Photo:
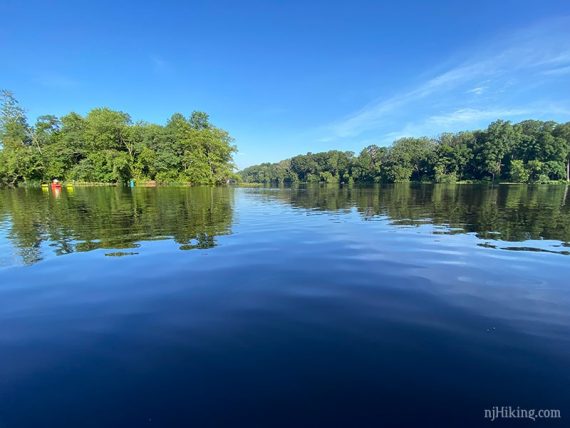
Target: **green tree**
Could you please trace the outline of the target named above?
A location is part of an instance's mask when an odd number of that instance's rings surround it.
[[[523,161],[521,160],[512,160],[511,163],[510,170],[511,178],[514,182],[525,183],[529,182],[530,175]]]
[[[554,128],[553,133],[555,136],[559,138],[565,142],[566,152],[565,156],[566,172],[566,181],[570,182],[570,122],[566,122],[568,123],[558,125]]]
[[[497,177],[501,177],[502,171],[512,147],[517,145],[521,139],[521,135],[520,131],[507,121],[498,120],[490,124],[485,133],[481,134],[482,140],[479,145],[478,160],[482,172],[491,176],[492,182]]]
[[[14,185],[20,182],[60,179],[113,183],[126,181],[133,177],[144,180],[156,180],[164,182],[181,182],[197,184],[222,184],[234,175],[233,155],[236,149],[228,133],[210,123],[208,115],[202,112],[193,112],[188,119],[181,114],[174,114],[165,126],[149,124],[142,122],[133,124],[128,114],[106,108],[94,108],[84,117],[76,113],[70,113],[60,118],[50,115],[40,116],[33,127],[29,126],[23,110],[10,92],[3,91],[0,113],[0,179],[2,183]]]

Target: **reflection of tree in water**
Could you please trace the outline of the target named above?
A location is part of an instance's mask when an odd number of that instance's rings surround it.
[[[42,258],[42,245],[48,244],[57,255],[80,251],[88,251],[101,248],[108,249],[126,249],[139,247],[138,241],[169,238],[182,245],[181,249],[210,248],[216,245],[216,236],[230,234],[233,211],[233,189],[220,187],[200,187],[196,188],[163,188],[159,189],[145,188],[128,189],[124,188],[78,188],[70,192],[64,191],[57,197],[50,192],[33,189],[0,190],[0,217],[5,216],[10,219],[10,231],[8,237],[18,249],[25,264],[33,264]]]
[[[378,217],[387,217],[393,224],[411,226],[429,223],[445,227],[445,231],[438,233],[459,233],[474,232],[482,239],[499,239],[507,241],[522,241],[532,239],[549,239],[570,242],[570,200],[568,186],[558,185],[504,185],[496,186],[474,185],[445,185],[393,184],[395,185],[368,187],[355,187],[309,186],[282,190],[270,193],[298,208],[329,211],[347,211],[355,207],[365,220],[372,220]]]
[[[125,250],[137,248],[141,240],[174,239],[182,250],[211,248],[215,246],[217,236],[231,233],[234,189],[226,187],[198,187],[194,188],[77,188],[74,192],[64,191],[57,198],[52,193],[34,189],[0,190],[0,219],[8,219],[9,229],[8,238],[13,242],[24,262],[30,264],[40,261],[47,245],[56,254],[103,249]],[[474,232],[478,237],[488,240],[522,241],[532,239],[549,239],[562,241],[566,247],[570,241],[570,200],[568,186],[549,186],[503,185],[499,186],[457,185],[397,185],[369,187],[308,186],[289,189],[251,190],[269,202],[281,200],[295,207],[314,211],[347,213],[354,208],[366,222],[384,217],[395,225],[415,226],[428,223],[441,226],[435,233],[459,233]],[[114,251],[110,255],[127,255],[137,253],[132,251]]]

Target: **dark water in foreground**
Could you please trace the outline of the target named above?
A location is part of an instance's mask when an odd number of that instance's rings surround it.
[[[570,194],[565,186],[402,186],[379,188],[232,189],[228,188],[142,189],[81,188],[56,194],[39,190],[0,190],[0,427],[97,427],[306,426],[385,427],[505,426],[505,421],[485,421],[484,410],[496,406],[561,410],[562,420],[510,420],[509,426],[570,426]]]

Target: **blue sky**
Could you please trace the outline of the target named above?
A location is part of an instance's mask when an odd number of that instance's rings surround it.
[[[442,132],[483,127],[497,118],[520,120],[534,118],[570,121],[570,4],[566,1],[390,1],[202,1],[133,2],[129,1],[26,1],[4,0],[0,4],[0,87],[12,90],[32,119],[41,114],[85,113],[93,107],[104,106],[128,112],[136,120],[164,123],[173,112],[188,114],[193,110],[208,111],[214,123],[231,132],[239,149],[236,160],[239,168],[264,161],[276,161],[300,153],[333,149],[358,151],[368,144],[385,145],[404,135],[436,135]]]

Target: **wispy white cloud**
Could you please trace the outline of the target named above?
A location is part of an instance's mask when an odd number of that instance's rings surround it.
[[[537,112],[539,110],[532,108],[521,108],[517,109],[497,108],[484,109],[466,108],[462,108],[443,114],[438,114],[430,116],[418,122],[409,122],[401,129],[390,134],[390,136],[394,139],[412,135],[431,135],[434,131],[438,132],[457,129],[457,127],[463,127],[484,122],[500,119],[524,117]]]
[[[419,132],[430,134],[448,130],[457,126],[469,126],[503,117],[508,119],[526,116],[542,117],[546,114],[561,115],[568,111],[568,104],[554,104],[548,98],[554,92],[544,93],[536,89],[551,82],[554,78],[570,74],[570,46],[565,41],[570,39],[570,19],[567,17],[539,24],[493,42],[490,48],[482,48],[470,59],[426,80],[415,87],[389,97],[379,99],[335,122],[321,128],[319,141],[326,142],[351,138],[365,139],[374,133],[385,138],[415,134]],[[543,106],[550,102],[548,109]],[[532,89],[537,93],[529,94]]]
[[[570,65],[566,66],[565,66],[557,68],[546,70],[542,72],[542,74],[547,75],[551,75],[553,76],[570,74]]]
[[[519,108],[502,108],[498,107],[482,108],[463,108],[450,111],[446,113],[429,116],[422,120],[408,122],[399,130],[390,132],[384,135],[380,142],[387,144],[399,138],[407,136],[415,136],[424,135],[433,136],[446,131],[455,131],[459,129],[469,129],[473,126],[485,125],[485,124],[498,119],[507,120],[522,120],[528,118],[535,118],[544,117],[549,115],[564,116],[570,116],[570,107],[554,103],[547,104],[539,103]]]
[[[479,86],[474,88],[473,88],[466,91],[466,93],[470,94],[479,95],[483,94],[487,88],[483,86]]]
[[[482,120],[486,120],[532,114],[535,110],[527,108],[513,109],[486,109],[488,110],[469,108],[462,108],[446,114],[435,115],[428,118],[427,122],[431,124],[443,127],[451,127],[457,124],[461,124],[477,122]]]

